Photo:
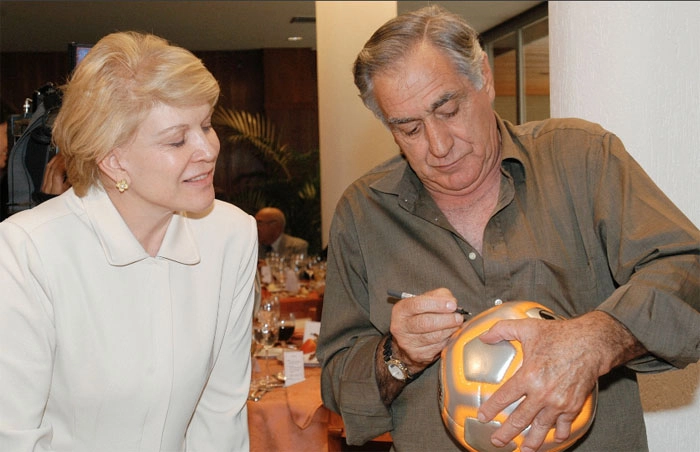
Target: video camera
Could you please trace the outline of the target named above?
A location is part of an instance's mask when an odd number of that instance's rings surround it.
[[[48,162],[58,151],[52,143],[52,129],[53,123],[62,103],[62,91],[52,83],[48,83],[33,92],[31,99],[26,99],[23,106],[24,112],[20,115],[12,115],[8,120],[8,147],[9,151],[7,165],[7,200],[6,205],[0,207],[0,220],[17,212],[34,207],[38,202],[33,199],[33,195],[40,190],[45,169]]]

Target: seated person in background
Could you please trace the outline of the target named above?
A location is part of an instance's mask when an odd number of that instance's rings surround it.
[[[396,450],[462,450],[442,424],[438,400],[439,354],[465,319],[454,311],[458,305],[475,314],[507,301],[534,300],[571,319],[544,321],[533,319],[500,321],[479,339],[485,342],[520,341],[525,360],[512,378],[480,406],[479,420],[486,423],[517,400],[524,399],[490,438],[495,451],[530,426],[522,451],[537,451],[551,427],[560,441],[569,438],[571,423],[599,379],[599,393],[596,419],[587,435],[574,447],[578,451],[647,450],[644,420],[634,371],[654,371],[684,367],[700,358],[700,232],[680,210],[673,205],[629,154],[617,136],[595,124],[579,119],[553,119],[519,125],[504,121],[492,108],[495,94],[491,67],[474,31],[462,19],[434,5],[391,20],[371,37],[356,59],[353,73],[363,101],[390,130],[402,152],[352,183],[338,203],[330,230],[326,288],[317,356],[322,364],[322,396],[326,406],[342,415],[349,445],[361,444],[389,430]],[[404,291],[418,295],[391,303],[387,290]],[[391,358],[403,362],[404,370],[390,374]]]
[[[266,207],[259,210],[255,215],[257,222],[259,246],[258,255],[259,259],[264,259],[269,252],[274,252],[282,256],[289,256],[295,254],[307,254],[308,250],[308,242],[303,239],[289,235],[284,232],[286,224],[286,219],[284,214],[280,209],[272,207]]]
[[[221,146],[210,120],[220,92],[216,79],[192,53],[150,34],[114,33],[101,39],[76,69],[65,88],[62,106],[54,124],[53,138],[64,159],[71,188],[33,208],[12,215],[0,224],[0,450],[4,451],[225,451],[250,449],[246,405],[251,373],[250,352],[257,255],[256,227],[253,217],[231,204],[216,200],[212,177]],[[47,177],[57,174],[58,191],[64,190],[60,158],[49,165]]]

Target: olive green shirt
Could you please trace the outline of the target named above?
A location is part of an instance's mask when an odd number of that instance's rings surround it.
[[[389,330],[391,311],[387,289],[419,294],[442,286],[450,289],[464,308],[476,314],[501,301],[533,300],[564,316],[575,317],[599,308],[622,322],[650,352],[652,358],[615,370],[600,378],[596,420],[588,433],[576,446],[577,451],[636,451],[648,449],[635,372],[681,368],[700,359],[700,234],[697,228],[674,206],[626,151],[618,137],[594,124],[574,119],[555,119],[516,126],[497,118],[502,137],[502,177],[497,207],[486,227],[481,255],[454,230],[401,155],[379,166],[351,185],[339,201],[330,232],[327,280],[318,355],[323,364],[322,393],[325,405],[343,415],[348,444],[361,444],[388,430],[392,432],[395,450],[422,451],[461,450],[442,424],[438,402],[438,361],[402,391],[388,410],[382,403],[375,377],[375,355],[378,342]]]

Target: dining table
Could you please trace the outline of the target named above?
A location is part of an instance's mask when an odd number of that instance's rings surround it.
[[[348,449],[345,443],[345,430],[341,417],[324,406],[321,397],[321,367],[310,352],[304,354],[304,380],[286,387],[279,377],[274,388],[270,389],[254,398],[250,397],[247,403],[248,421],[251,452],[341,452]],[[284,374],[283,356],[284,350],[279,347],[273,347],[266,356],[261,347],[253,351],[251,388],[255,387],[258,380],[267,374],[276,377]],[[392,442],[391,433],[385,433],[366,444],[365,448],[355,448],[359,451],[389,451]],[[289,342],[289,350],[298,350],[302,349],[306,321],[315,319],[309,318],[297,319],[294,335]]]
[[[304,380],[285,387],[281,380],[271,389],[266,392],[256,401],[249,398],[247,405],[251,452],[328,452],[330,411],[324,407],[321,398],[320,382],[321,368],[314,359],[304,365]],[[282,351],[276,347],[267,359],[261,351],[254,354],[252,378],[254,382],[264,376],[268,369],[271,376],[283,375]],[[294,348],[300,345],[304,328],[299,328],[290,342]]]

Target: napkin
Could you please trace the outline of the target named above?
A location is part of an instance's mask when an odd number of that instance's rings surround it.
[[[305,324],[304,329],[303,335],[302,344],[308,339],[312,339],[317,340],[320,330],[321,322],[307,320]]]
[[[313,375],[298,383],[290,387],[286,388],[287,400],[291,415],[294,422],[299,428],[304,429],[309,426],[318,409],[323,407],[320,390],[320,375]]]

